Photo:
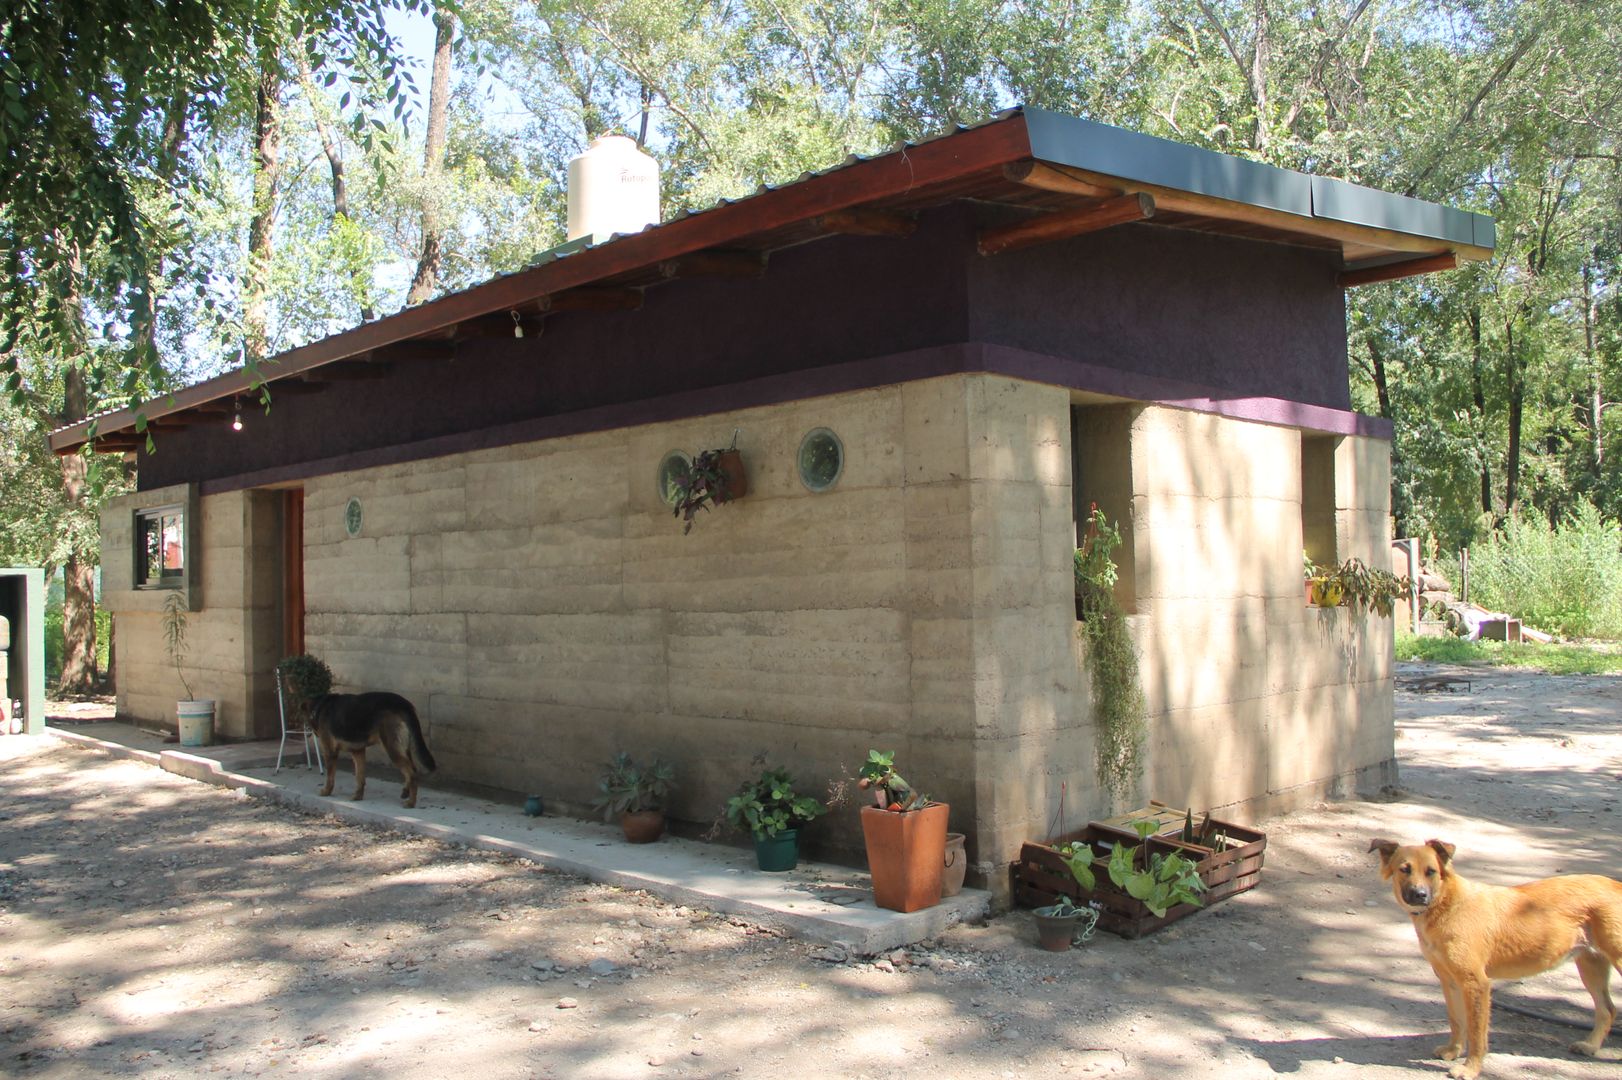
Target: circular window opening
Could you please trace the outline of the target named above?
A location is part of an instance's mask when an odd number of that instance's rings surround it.
[[[362,505],[358,497],[351,497],[346,504],[344,511],[344,524],[346,533],[350,538],[358,537],[361,531],[363,523]]]
[[[686,481],[690,474],[691,459],[686,453],[679,451],[671,451],[664,456],[659,465],[656,476],[656,489],[661,500],[667,505],[674,506]]]
[[[825,491],[834,485],[842,473],[844,461],[843,442],[828,428],[817,428],[808,433],[802,441],[798,455],[799,476],[807,488],[815,492]]]

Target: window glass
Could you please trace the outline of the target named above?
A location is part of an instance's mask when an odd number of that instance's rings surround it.
[[[802,441],[798,456],[798,465],[800,478],[807,488],[815,492],[825,491],[833,486],[840,477],[843,467],[843,446],[838,437],[828,428],[817,428],[808,433]]]
[[[686,453],[673,450],[665,455],[658,468],[656,477],[657,491],[662,501],[669,505],[674,506],[679,496],[681,488],[688,477],[690,472],[691,459]]]
[[[149,586],[178,586],[183,578],[185,566],[184,513],[178,506],[137,512],[136,520],[137,584]]]

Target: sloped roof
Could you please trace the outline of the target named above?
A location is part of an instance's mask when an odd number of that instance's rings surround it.
[[[1494,247],[1493,221],[1486,216],[1234,157],[1045,110],[1016,108],[981,124],[867,157],[853,156],[833,167],[625,235],[581,239],[548,251],[523,269],[285,352],[259,366],[258,376],[276,392],[316,392],[324,382],[366,376],[392,355],[450,350],[458,340],[512,333],[513,321],[537,320],[561,311],[635,307],[642,291],[680,276],[762,273],[772,251],[838,234],[905,232],[916,212],[962,199],[999,203],[1019,210],[1024,220],[980,235],[985,254],[1131,220],[1339,252],[1346,286],[1450,268],[1459,260],[1487,260]],[[155,428],[183,426],[205,412],[218,414],[256,386],[253,374],[237,369],[136,407],[115,410],[50,433],[52,450],[70,453],[94,437],[98,450],[127,451],[144,442],[134,431],[138,415]]]

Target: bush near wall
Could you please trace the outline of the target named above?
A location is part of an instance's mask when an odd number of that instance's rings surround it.
[[[1622,526],[1603,520],[1597,507],[1582,502],[1568,518],[1553,524],[1535,510],[1509,518],[1502,528],[1469,549],[1470,601],[1486,608],[1512,614],[1530,626],[1576,638],[1622,639]],[[1456,592],[1460,584],[1459,566],[1455,563],[1447,568]]]

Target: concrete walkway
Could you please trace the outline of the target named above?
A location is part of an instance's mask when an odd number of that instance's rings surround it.
[[[751,851],[667,836],[652,845],[628,845],[616,827],[557,816],[526,818],[519,808],[465,795],[423,788],[416,809],[400,808],[395,779],[372,772],[364,802],[348,801],[354,782],[347,763],[341,763],[336,791],[346,797],[319,797],[320,775],[304,767],[302,750],[290,740],[281,772],[274,771],[278,743],[271,741],[183,749],[123,722],[108,721],[47,727],[48,735],[80,746],[145,761],[177,775],[278,802],[303,812],[333,815],[353,823],[428,836],[445,842],[506,853],[606,884],[644,891],[672,902],[736,915],[810,941],[866,956],[933,938],[958,922],[983,920],[989,914],[990,892],[968,888],[931,909],[906,914],[878,909],[873,903],[868,875],[848,868],[803,862],[788,874],[758,871]]]

